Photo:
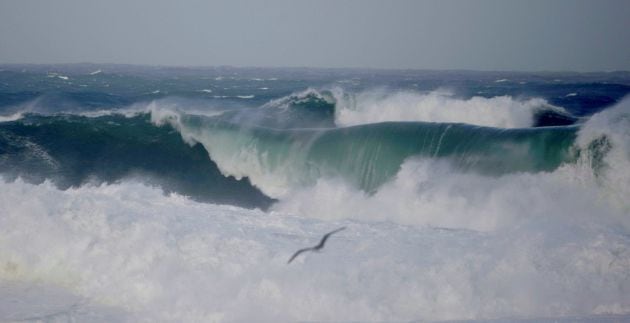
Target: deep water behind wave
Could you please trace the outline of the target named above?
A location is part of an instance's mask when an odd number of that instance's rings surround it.
[[[113,115],[94,118],[66,115],[56,116],[28,115],[18,121],[0,123],[0,166],[5,176],[23,178],[31,182],[40,183],[49,178],[61,189],[88,183],[110,183],[126,178],[135,177],[164,188],[166,192],[175,191],[205,202],[237,204],[242,206],[266,208],[272,201],[250,185],[247,180],[239,180],[222,175],[201,145],[189,146],[183,143],[178,133],[171,129],[152,126],[145,114],[128,118],[121,115]]]

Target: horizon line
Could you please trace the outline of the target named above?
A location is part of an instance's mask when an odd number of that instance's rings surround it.
[[[117,63],[74,62],[56,63],[6,63],[0,62],[0,66],[67,66],[76,65],[115,66],[132,66],[149,68],[198,69],[220,68],[241,69],[266,69],[270,70],[277,69],[300,69],[323,70],[363,70],[386,71],[416,71],[439,72],[470,72],[493,73],[521,73],[525,74],[548,73],[559,73],[590,74],[605,73],[609,74],[618,73],[630,73],[630,70],[593,70],[589,71],[567,70],[508,70],[457,68],[447,68],[443,69],[435,68],[398,68],[376,67],[323,67],[301,66],[274,66],[238,65],[230,65],[226,64],[220,65],[177,65],[155,64]]]

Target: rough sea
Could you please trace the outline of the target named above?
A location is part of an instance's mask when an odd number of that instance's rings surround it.
[[[72,65],[0,65],[0,321],[91,322],[257,322],[317,321],[386,322],[459,320],[502,321],[620,322],[630,320],[630,97],[630,72],[556,73],[278,68],[189,68],[80,64]],[[321,252],[303,253],[288,265],[287,260],[296,250],[317,244],[324,234],[345,225],[346,229],[330,237]]]

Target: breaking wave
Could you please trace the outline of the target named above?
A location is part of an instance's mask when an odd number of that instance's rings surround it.
[[[254,90],[263,84],[233,92],[211,85],[215,77],[198,81],[193,89],[213,89],[213,94],[230,96],[216,100],[198,91],[183,98],[169,95],[186,92],[187,85],[149,84],[118,95],[67,91],[26,102],[38,93],[6,94],[4,103],[27,102],[20,106],[3,106],[0,126],[0,288],[45,291],[46,312],[32,296],[19,308],[0,311],[0,321],[35,319],[91,321],[85,317],[103,317],[102,321],[387,321],[571,317],[599,319],[603,315],[630,316],[628,269],[630,265],[630,100],[626,100],[593,115],[602,105],[584,106],[581,120],[549,102],[563,101],[519,96],[505,89],[516,82],[498,82],[490,81],[503,92],[493,97],[459,97],[442,91],[309,89],[295,93],[297,85],[274,81],[274,95]],[[328,241],[323,254],[304,253],[287,267],[286,260],[296,249],[316,243],[322,234],[342,225],[348,228]],[[593,88],[580,84],[554,90],[567,100],[566,94]],[[139,82],[117,83],[118,93]],[[0,306],[11,303],[0,294]],[[256,95],[248,99],[234,98],[242,94]],[[149,94],[159,87],[165,94]]]
[[[502,128],[520,128],[536,126],[565,125],[574,123],[578,120],[564,109],[553,105],[540,98],[533,98],[518,100],[507,95],[488,98],[477,96],[466,99],[456,97],[450,92],[438,90],[425,93],[406,91],[370,90],[357,93],[347,92],[340,88],[334,88],[330,90],[320,90],[310,89],[271,101],[263,107],[270,108],[277,108],[288,114],[298,112],[316,119],[330,118],[336,126],[349,126],[383,122],[407,122],[412,121],[446,123],[465,123],[473,125]]]
[[[448,160],[460,170],[469,170],[494,175],[515,172],[528,172],[549,171],[575,158],[575,154],[571,149],[578,128],[566,127],[558,128],[502,129],[478,127],[460,124],[409,122],[396,122],[372,124],[342,128],[320,129],[274,129],[258,126],[240,125],[218,119],[155,110],[152,114],[152,120],[156,125],[169,124],[179,131],[185,141],[191,144],[201,143],[224,174],[238,178],[247,177],[268,196],[280,197],[291,189],[313,184],[320,178],[342,178],[355,186],[368,192],[372,192],[395,175],[405,160],[411,157],[422,157]]]

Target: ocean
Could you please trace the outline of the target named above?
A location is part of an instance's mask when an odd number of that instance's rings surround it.
[[[630,320],[630,98],[630,73],[502,72],[289,68],[181,67],[75,64],[67,65],[0,65],[0,321],[95,322],[145,322],[428,321],[454,320],[619,321]],[[317,244],[324,234],[340,227],[347,229],[330,237],[321,252],[303,253],[288,265],[287,260],[296,250]]]

